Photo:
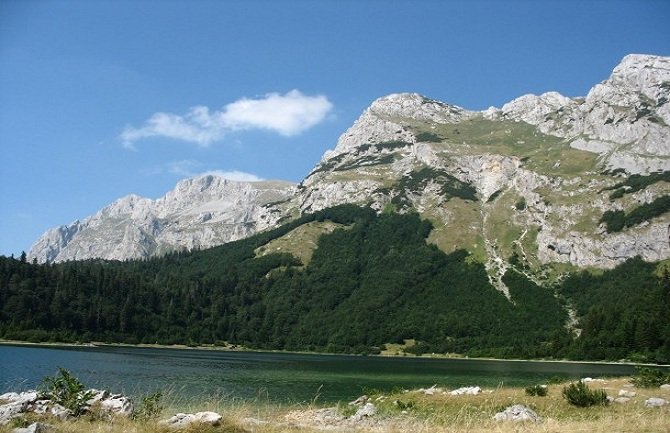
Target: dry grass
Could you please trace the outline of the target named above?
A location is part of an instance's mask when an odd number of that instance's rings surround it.
[[[650,397],[662,397],[670,400],[670,390],[629,388],[627,379],[613,379],[602,382],[595,382],[588,385],[594,388],[604,388],[610,396],[616,397],[620,389],[633,390],[638,394],[627,403],[584,408],[570,406],[561,396],[562,385],[550,385],[548,396],[544,397],[527,396],[522,388],[507,388],[489,389],[476,396],[452,396],[448,394],[427,395],[414,391],[386,395],[379,401],[375,401],[378,411],[376,416],[355,426],[350,423],[329,425],[328,431],[388,432],[475,433],[491,432],[508,433],[516,432],[541,433],[588,432],[601,433],[622,432],[651,433],[670,432],[670,406],[659,408],[645,408],[643,402]],[[312,433],[324,431],[323,424],[315,421],[310,424],[310,414],[318,413],[318,407],[310,405],[283,407],[266,403],[256,404],[245,403],[233,404],[210,401],[193,410],[216,410],[224,416],[224,422],[218,427],[194,426],[183,431],[190,433],[237,432],[262,433],[298,432]],[[102,421],[83,418],[77,421],[61,422],[46,420],[55,426],[57,432],[68,433],[163,433],[171,430],[151,422],[138,422],[126,419]],[[492,415],[513,404],[525,404],[537,412],[544,420],[539,423],[495,422]],[[337,409],[342,416],[350,415],[354,409],[345,404],[340,404]],[[0,433],[11,433],[11,426],[2,426]],[[303,422],[298,425],[288,419],[296,419],[295,413]],[[402,410],[394,401],[400,401],[406,409]],[[170,412],[163,414],[162,419],[171,416]],[[373,394],[372,401],[382,396]],[[286,418],[290,412],[294,416]]]
[[[328,220],[323,222],[312,222],[304,224],[298,227],[285,235],[270,242],[256,249],[255,253],[257,257],[273,253],[288,253],[300,259],[304,266],[307,266],[311,260],[312,254],[316,250],[318,241],[321,235],[331,233],[338,228],[348,228],[345,225],[333,223]]]

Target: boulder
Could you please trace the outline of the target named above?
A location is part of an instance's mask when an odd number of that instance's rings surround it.
[[[375,415],[377,410],[374,404],[370,403],[366,403],[365,405],[359,408],[355,414],[350,417],[350,420],[354,422],[359,422],[367,418],[371,417]]]
[[[129,417],[134,410],[134,405],[133,401],[129,398],[120,394],[116,394],[114,395],[110,395],[99,402],[100,408],[103,412],[111,415],[115,415]]]
[[[618,394],[619,397],[633,398],[632,397],[636,396],[636,392],[632,391],[622,390],[620,390]]]
[[[647,407],[661,407],[670,404],[670,401],[660,398],[653,397],[648,399],[644,402],[644,406]]]
[[[38,422],[31,424],[27,427],[23,428],[16,428],[12,430],[12,433],[49,433],[54,431],[54,429],[51,425]]]
[[[664,384],[660,386],[660,389],[666,391],[670,391],[670,384]],[[1,396],[0,398],[1,400]]]
[[[213,426],[219,426],[222,416],[215,412],[199,412],[194,414],[179,413],[169,419],[161,421],[159,424],[165,425],[173,429],[184,428],[193,424],[207,424]]]
[[[10,420],[18,416],[26,410],[28,403],[26,402],[17,401],[9,403],[0,406],[0,425],[4,425],[10,422]]]
[[[455,390],[449,392],[450,395],[476,395],[480,393],[481,393],[481,388],[478,386],[474,386],[470,387],[462,387]]]
[[[72,411],[66,408],[59,404],[52,404],[49,408],[49,412],[55,417],[61,420],[65,420],[69,417],[73,415]]]
[[[11,392],[0,395],[0,401],[3,401],[11,403],[15,402],[30,403],[35,402],[38,398],[38,392],[33,390],[30,391],[22,392],[21,393]]]
[[[524,421],[540,422],[541,418],[531,409],[524,405],[514,405],[509,407],[508,407],[503,411],[496,414],[493,418],[497,421],[513,421],[517,422]]]
[[[88,406],[92,406],[97,403],[101,401],[109,396],[109,392],[106,390],[89,389],[87,392],[91,393],[92,397],[88,400],[87,399],[86,403]]]
[[[623,404],[628,402],[629,400],[630,402],[630,398],[626,397],[618,397],[612,400],[614,403]]]

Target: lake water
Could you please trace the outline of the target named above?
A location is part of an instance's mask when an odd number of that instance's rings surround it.
[[[149,392],[162,391],[188,398],[219,397],[252,401],[256,400],[280,403],[310,402],[318,395],[318,401],[351,400],[370,389],[389,391],[395,388],[411,388],[428,387],[435,384],[449,388],[468,386],[495,387],[499,385],[516,386],[540,383],[554,376],[572,379],[587,377],[618,376],[635,374],[635,367],[625,365],[455,359],[398,358],[251,352],[234,352],[188,349],[139,348],[121,347],[35,347],[0,345],[0,393],[37,388],[43,377],[55,375],[59,366],[68,369],[88,387],[103,388],[137,397]]]

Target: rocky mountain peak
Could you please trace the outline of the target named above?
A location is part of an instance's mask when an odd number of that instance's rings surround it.
[[[506,104],[500,110],[492,109],[485,111],[484,116],[490,119],[507,119],[526,122],[537,127],[542,133],[567,139],[572,147],[599,154],[603,167],[610,169],[623,169],[631,173],[643,174],[666,169],[670,166],[670,73],[670,57],[634,54],[625,57],[614,69],[609,78],[594,86],[584,98],[567,98],[555,92],[550,92],[539,96],[525,95]]]
[[[615,84],[623,84],[627,87],[643,92],[670,80],[670,58],[661,56],[637,54],[631,54],[624,57],[620,63],[614,69],[608,81]]]
[[[403,122],[403,119],[410,119],[441,124],[457,122],[474,113],[460,107],[431,99],[416,93],[396,93],[379,98],[372,103],[346,132],[341,135],[334,150],[327,151],[322,158],[323,161],[351,151],[360,145],[399,141],[411,143],[416,141],[414,136]]]
[[[265,181],[253,182],[235,181],[213,174],[185,179],[179,182],[175,188],[156,200],[145,198],[132,194],[119,199],[104,208],[91,217],[49,230],[33,246],[27,256],[42,262],[56,262],[92,258],[117,259],[142,258],[173,250],[211,247],[247,236],[273,225],[283,215],[276,206],[295,194],[295,184],[282,181]]]
[[[408,118],[439,123],[447,123],[460,120],[467,110],[457,106],[431,99],[416,93],[395,93],[379,98],[373,102],[367,111],[371,112],[379,116],[393,117],[398,118]]]

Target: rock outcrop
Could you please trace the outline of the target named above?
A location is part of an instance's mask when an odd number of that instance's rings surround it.
[[[198,412],[194,414],[188,413],[179,413],[166,420],[158,422],[160,425],[164,425],[172,429],[182,429],[194,425],[200,424],[205,425],[216,426],[220,425],[222,419],[221,415],[215,412],[208,411],[206,412]]]
[[[514,405],[509,407],[508,407],[503,411],[495,414],[494,420],[499,421],[508,421],[521,422],[525,421],[536,422],[540,422],[541,418],[533,410],[528,407],[524,405]]]
[[[646,400],[645,399],[644,406],[647,407],[651,408],[656,407],[662,407],[670,404],[670,401],[667,400],[662,398],[657,397],[653,397]]]
[[[11,392],[0,395],[0,402],[4,402],[0,407],[0,425],[6,425],[13,419],[28,413],[36,415],[50,415],[62,420],[68,419],[74,415],[72,411],[49,399],[36,391],[28,391],[19,393]],[[112,394],[107,391],[91,389],[82,393],[92,396],[82,408],[81,414],[94,411],[100,416],[106,417],[117,416],[129,417],[133,413],[134,404],[131,398],[118,394]]]
[[[604,165],[612,169],[622,168],[631,173],[644,173],[667,169],[670,163],[670,133],[668,127],[670,120],[669,92],[670,88],[670,58],[650,55],[629,55],[615,68],[608,79],[593,87],[585,98],[567,98],[555,92],[549,92],[539,96],[525,95],[506,104],[497,112],[501,117],[522,121],[537,126],[542,133],[568,138],[572,147],[600,154]],[[494,116],[495,109],[488,116]]]

